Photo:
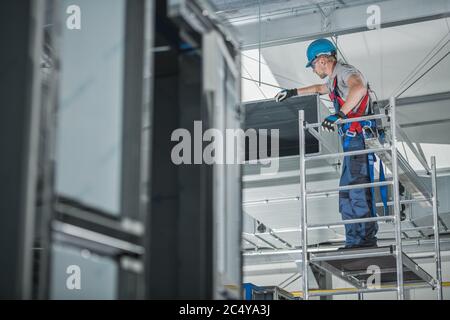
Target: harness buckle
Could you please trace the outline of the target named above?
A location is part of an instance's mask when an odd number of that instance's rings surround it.
[[[357,132],[355,131],[350,131],[350,129],[346,131],[345,135],[352,138],[356,136]]]
[[[370,141],[370,140],[374,140],[378,139],[378,134],[377,130],[373,130],[372,126],[365,125],[362,129],[364,139]]]

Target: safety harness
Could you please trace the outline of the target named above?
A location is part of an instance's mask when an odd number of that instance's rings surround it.
[[[347,136],[354,137],[357,133],[361,133],[363,126],[372,125],[367,123],[371,121],[364,121],[360,122],[355,122],[344,124],[344,132]],[[337,87],[337,77],[335,77],[333,83],[333,89],[329,95],[332,102],[333,101],[336,112],[339,112],[340,108],[346,103],[339,94]],[[368,91],[360,103],[360,104],[356,112],[351,111],[347,114],[347,118],[353,118],[362,117],[366,112],[369,100],[369,93]]]
[[[366,138],[365,133],[365,129],[369,129],[372,133],[376,128],[376,122],[373,120],[366,120],[339,125],[338,131],[339,135],[343,137],[344,150],[349,146],[351,139],[358,134],[362,134],[364,140]],[[369,98],[369,89],[361,101],[356,111],[351,111],[347,114],[347,118],[356,118],[361,117],[367,114],[374,114],[370,107]],[[345,103],[338,91],[337,75],[333,82],[333,89],[329,95],[330,98],[333,102],[336,113],[340,111],[341,108]],[[374,153],[368,154],[369,170],[369,174],[371,183],[374,183],[374,163],[377,161]],[[380,193],[384,208],[384,215],[388,215],[387,198],[387,186],[380,186]],[[374,187],[371,187],[372,199],[372,216],[376,216],[376,210],[375,191]],[[379,181],[385,181],[385,177],[383,165],[381,159],[380,160]]]

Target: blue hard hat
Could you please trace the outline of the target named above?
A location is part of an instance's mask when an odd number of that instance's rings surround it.
[[[314,41],[308,46],[307,51],[307,56],[308,62],[306,66],[307,67],[311,67],[311,65],[314,59],[318,56],[323,54],[332,55],[336,54],[336,48],[334,44],[330,41],[326,39],[319,39]]]

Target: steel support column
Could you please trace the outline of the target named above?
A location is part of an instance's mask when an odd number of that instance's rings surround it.
[[[31,299],[32,281],[32,253],[35,214],[38,154],[38,144],[40,121],[41,84],[40,69],[44,26],[45,0],[25,0],[21,1],[7,0],[0,3],[0,19],[2,23],[2,31],[0,39],[4,46],[0,53],[0,67],[1,73],[0,84],[0,141],[2,156],[0,160],[0,213],[0,250],[2,257],[0,277],[0,299]]]

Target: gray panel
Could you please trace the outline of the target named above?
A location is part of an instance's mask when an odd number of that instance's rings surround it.
[[[124,57],[125,0],[70,0],[61,5],[61,14],[63,18],[61,57],[61,79],[60,86],[57,149],[56,188],[57,192],[72,199],[108,212],[117,215],[120,206],[122,117]],[[66,10],[69,5],[78,5],[81,10],[81,30],[69,30],[66,26]]]
[[[213,193],[214,209],[214,251],[215,290],[215,298],[236,298],[240,297],[241,273],[241,240],[242,210],[241,187],[241,166],[237,164],[214,164],[214,189]],[[211,94],[208,100],[208,109],[212,110],[210,118],[211,126],[223,133],[229,129],[241,129],[242,122],[241,120],[239,87],[240,87],[239,75],[236,71],[240,68],[232,50],[228,50],[221,34],[213,31],[203,37],[204,53],[204,60],[203,64],[204,72],[204,89]],[[243,145],[236,139],[225,139],[226,152],[230,152],[231,146],[242,155]]]
[[[304,110],[307,123],[317,123],[319,118],[319,105],[317,95],[309,95],[307,96],[294,97],[278,103],[272,99],[259,101],[248,103],[244,105],[245,113],[245,129],[253,129],[258,130],[263,129],[267,129],[270,137],[270,130],[275,129],[279,129],[279,153],[280,157],[296,155],[299,155],[298,128],[298,110]],[[305,141],[306,147],[306,153],[319,153],[319,142],[307,132]],[[259,148],[266,150],[260,144]],[[248,161],[248,154],[246,158]]]
[[[153,299],[172,299],[177,298],[206,299],[212,296],[212,250],[211,167],[204,165],[195,165],[185,164],[177,166],[171,160],[171,149],[176,143],[170,143],[170,136],[176,128],[185,128],[193,132],[193,121],[205,119],[207,114],[202,105],[201,58],[196,51],[178,52],[178,39],[170,38],[159,26],[170,28],[176,35],[180,29],[166,17],[167,1],[156,1],[156,24],[155,47],[170,47],[169,51],[164,51],[155,55],[155,72],[154,91],[159,93],[154,97],[153,110],[152,142],[151,167],[151,210],[148,220],[148,249],[146,257],[146,283],[147,297]]]
[[[0,143],[2,155],[0,159],[0,175],[1,179],[0,190],[0,250],[1,254],[0,273],[0,299],[31,299],[31,263],[34,219],[36,198],[35,189],[37,182],[38,143],[40,120],[40,57],[41,53],[44,19],[45,2],[41,1],[22,0],[24,1],[2,1],[0,5],[0,18],[2,25],[1,42],[4,44],[0,53]]]
[[[226,184],[226,191],[224,195],[226,206],[226,210],[224,213],[226,219],[227,241],[225,247],[227,251],[226,268],[226,274],[228,278],[224,284],[239,286],[241,283],[241,255],[240,248],[242,217],[241,178],[241,169],[240,165],[235,164],[233,165],[226,165],[226,176],[223,182]],[[236,129],[241,128],[241,120],[238,110],[240,97],[236,92],[237,88],[240,84],[239,79],[236,79],[230,71],[229,66],[225,64],[222,72],[226,73],[225,99],[226,121],[226,128],[232,128]]]

